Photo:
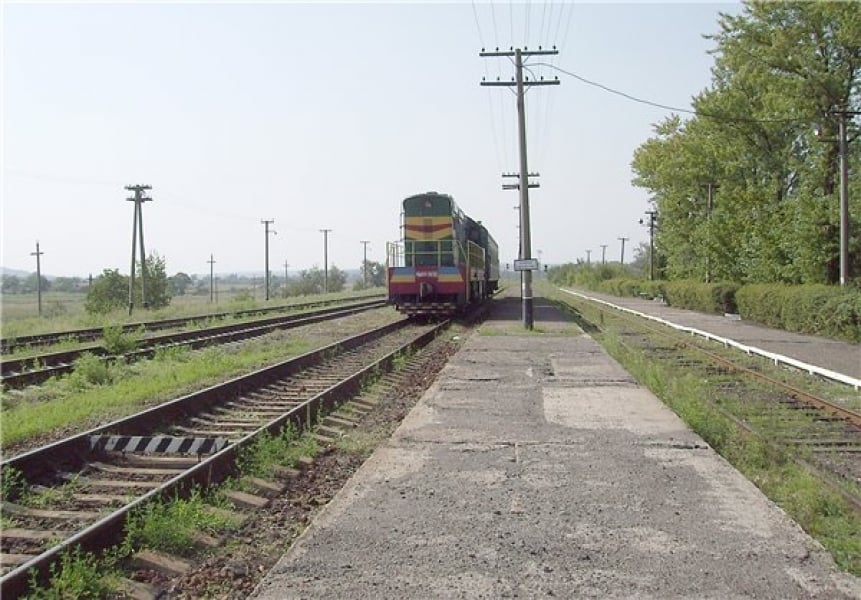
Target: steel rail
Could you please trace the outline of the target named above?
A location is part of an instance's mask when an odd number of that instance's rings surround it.
[[[350,302],[385,298],[385,295],[379,294],[368,296],[358,296],[335,300],[323,300],[228,312],[223,312],[151,321],[136,322],[122,325],[122,333],[137,332],[142,326],[145,331],[156,331],[229,318],[242,318],[257,315],[306,309],[334,304],[345,304]],[[103,337],[104,327],[78,329],[23,336],[0,338],[0,354],[9,354],[22,347],[43,346],[69,340],[82,342],[95,340]]]
[[[159,347],[185,345],[194,349],[204,346],[234,341],[262,335],[278,329],[292,328],[350,315],[362,311],[386,306],[383,300],[372,300],[343,306],[337,306],[299,314],[287,315],[187,331],[153,336],[140,340],[139,349],[120,355],[125,358],[135,360],[152,356]],[[90,347],[0,362],[0,382],[4,387],[13,389],[44,382],[51,377],[71,372],[74,368],[74,361],[85,353],[90,353],[105,361],[119,358],[101,346]],[[33,369],[26,368],[34,364],[39,366]]]
[[[852,410],[840,405],[818,397],[752,369],[745,367],[701,347],[685,344],[685,346],[703,354],[726,367],[738,371],[782,389],[800,401],[822,411],[828,412],[845,420],[855,426],[861,428],[861,413]],[[655,322],[678,331],[699,334],[705,338],[722,344],[726,347],[737,347],[751,348],[735,341],[720,337],[710,333],[679,325],[666,320],[615,305],[609,302],[568,290],[562,290],[581,299],[611,307],[624,313]],[[667,335],[666,333],[650,327],[645,327],[649,330],[662,335]],[[809,365],[805,365],[809,370],[819,368]],[[844,379],[853,380],[847,376],[842,375]],[[784,364],[792,364],[787,361],[781,360]],[[852,385],[851,381],[840,381]],[[770,358],[777,355],[768,353]],[[861,385],[861,381],[854,382]]]
[[[592,297],[570,290],[559,288],[563,292],[591,302],[599,303],[619,311],[631,314],[641,318],[657,322],[674,329],[720,343],[727,347],[733,347],[749,355],[757,355],[768,359],[776,365],[785,364],[794,368],[851,386],[857,390],[861,389],[861,380],[853,377],[775,353],[751,346],[701,330],[677,324],[670,321],[611,303],[601,299]]]
[[[419,334],[338,382],[277,417],[191,468],[108,515],[4,575],[0,581],[0,596],[14,599],[28,590],[31,571],[42,581],[49,575],[51,565],[56,564],[64,553],[73,548],[96,552],[118,543],[122,537],[126,520],[130,512],[158,498],[170,498],[186,494],[196,486],[216,484],[235,471],[235,461],[239,452],[254,442],[256,437],[265,432],[276,435],[289,422],[301,430],[306,429],[319,413],[332,410],[340,400],[359,392],[363,382],[381,369],[390,370],[397,356],[406,351],[428,344],[450,322],[446,321],[433,326],[415,327],[406,320],[401,320],[278,364],[183,397],[137,414],[85,432],[36,450],[13,457],[0,464],[1,469],[13,468],[28,475],[28,479],[37,480],[62,470],[78,467],[86,462],[91,436],[110,434],[130,435],[156,429],[166,422],[174,422],[202,412],[233,396],[297,373],[337,353],[356,349],[364,344],[405,328],[412,327],[420,330]]]

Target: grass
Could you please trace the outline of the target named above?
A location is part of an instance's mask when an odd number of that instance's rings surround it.
[[[194,490],[188,498],[175,498],[169,501],[156,501],[148,503],[130,516],[126,524],[125,554],[131,554],[133,549],[145,549],[173,554],[179,556],[191,556],[197,549],[196,539],[200,534],[214,534],[235,530],[240,520],[231,518],[226,510],[213,511],[211,507],[226,508],[228,503],[215,490],[205,495],[199,490]]]
[[[131,365],[119,362],[107,363],[91,357],[82,359],[84,368],[65,377],[25,389],[15,394],[5,394],[1,409],[0,447],[4,448],[59,429],[75,428],[125,415],[158,401],[163,401],[308,351],[311,345],[307,340],[288,337],[285,332],[278,332],[244,343],[241,350],[223,346],[214,347],[195,352],[166,349],[151,360],[139,361]]]
[[[50,579],[47,586],[39,586],[35,580],[31,578],[31,592],[25,596],[23,600],[38,600],[99,599],[113,597],[121,587],[120,580],[121,576],[115,555],[100,559],[76,549],[61,555],[60,562],[50,568]]]
[[[43,316],[38,316],[36,294],[10,294],[0,295],[0,336],[11,339],[28,335],[85,328],[96,328],[145,321],[150,321],[279,306],[287,306],[315,301],[327,301],[347,298],[380,295],[384,288],[371,288],[363,291],[348,290],[324,295],[302,296],[267,301],[243,296],[235,298],[223,293],[218,303],[210,303],[208,295],[187,295],[174,297],[168,307],[156,310],[136,310],[130,317],[126,308],[117,309],[105,315],[90,315],[84,311],[85,293],[46,292],[43,296]]]
[[[277,467],[281,466],[294,467],[301,456],[314,456],[318,451],[317,441],[310,434],[299,435],[295,428],[290,423],[281,430],[280,435],[263,434],[257,437],[252,444],[241,452],[237,462],[239,470],[246,476],[268,478],[273,476]]]

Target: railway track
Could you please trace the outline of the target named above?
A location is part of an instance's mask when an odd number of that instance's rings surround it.
[[[349,398],[375,373],[389,368],[397,355],[429,342],[446,323],[422,326],[399,321],[290,360],[167,403],[160,406],[2,462],[3,474],[20,473],[26,481],[25,501],[3,500],[4,518],[14,520],[0,535],[3,569],[0,592],[4,598],[15,598],[27,590],[30,569],[44,577],[64,553],[76,548],[95,552],[120,541],[128,513],[155,499],[186,493],[196,485],[206,486],[218,482],[234,472],[237,454],[265,432],[277,433],[290,422],[300,430],[310,428],[318,414],[326,413]],[[318,436],[335,432],[320,426]]]
[[[213,313],[188,317],[131,323],[120,326],[123,333],[132,333],[140,331],[149,332],[180,328],[231,318],[240,319],[275,313],[309,310],[315,308],[375,299],[384,299],[384,295],[345,298],[337,300],[324,300],[229,312]],[[0,354],[8,355],[28,349],[52,345],[63,342],[72,342],[81,343],[92,342],[102,338],[104,333],[104,328],[87,328],[0,339]]]
[[[295,327],[385,306],[385,300],[374,299],[296,314],[285,315],[200,329],[151,336],[140,340],[135,350],[121,355],[127,360],[135,360],[152,356],[159,348],[171,346],[186,346],[194,348],[246,339],[266,334],[277,329]],[[44,382],[52,377],[66,374],[74,370],[75,361],[87,352],[106,360],[119,358],[100,345],[91,345],[80,349],[49,353],[24,358],[0,361],[0,385],[8,389],[15,389]]]
[[[640,350],[653,359],[672,362],[717,383],[718,389],[712,400],[714,407],[738,426],[791,456],[830,486],[840,492],[855,509],[861,512],[861,413],[809,390],[803,383],[789,384],[771,372],[777,370],[765,361],[759,361],[740,352],[733,353],[713,342],[693,340],[687,335],[624,312],[607,311],[606,307],[578,298],[566,298],[565,302],[575,307],[593,329],[599,322],[601,330],[610,319],[621,324],[620,338],[623,345]],[[853,393],[847,385],[847,393]]]

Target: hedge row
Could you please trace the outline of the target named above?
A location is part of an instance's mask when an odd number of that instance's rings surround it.
[[[770,284],[754,284],[741,287],[735,294],[741,315],[746,319],[759,322],[769,326],[802,333],[808,333],[861,342],[861,290],[818,285],[791,286]]]
[[[854,288],[849,289],[823,285],[806,285],[754,284],[741,286],[733,283],[703,283],[687,281],[650,281],[616,278],[598,282],[592,289],[620,296],[644,296],[652,298],[663,298],[669,304],[676,307],[718,314],[738,313],[745,319],[773,327],[795,332],[813,334],[861,343],[861,290]]]

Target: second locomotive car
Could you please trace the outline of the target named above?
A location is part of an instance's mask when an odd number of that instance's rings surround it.
[[[387,278],[389,302],[401,312],[410,315],[450,315],[461,311],[471,304],[482,302],[497,290],[499,278],[499,260],[498,245],[481,222],[475,221],[462,212],[450,195],[429,192],[407,197],[403,202],[401,243],[388,245]]]

